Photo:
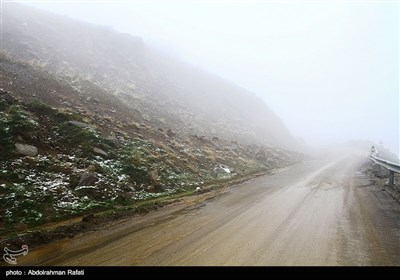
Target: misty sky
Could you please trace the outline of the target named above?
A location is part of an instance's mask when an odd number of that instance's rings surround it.
[[[32,5],[94,23],[112,26],[119,31],[141,36],[148,42],[160,45],[190,62],[230,80],[262,97],[270,108],[280,116],[293,134],[304,139],[311,144],[327,143],[361,138],[376,141],[382,140],[385,146],[398,153],[399,147],[399,3],[391,1],[308,1],[302,2],[280,1],[103,1],[72,3],[51,3],[44,1]]]

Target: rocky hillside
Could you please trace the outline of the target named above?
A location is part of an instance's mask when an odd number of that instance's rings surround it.
[[[301,161],[301,155],[283,150],[254,145],[246,145],[216,137],[211,138],[196,134],[186,136],[148,124],[138,111],[132,110],[117,97],[108,93],[89,81],[77,88],[27,63],[16,61],[1,54],[0,105],[0,221],[2,234],[76,216],[133,205],[143,200],[183,193],[193,192],[196,188],[205,189],[208,185],[245,176],[260,171],[269,171]]]
[[[88,81],[96,85],[108,93],[119,97],[120,101],[125,103],[131,108],[140,112],[144,119],[163,129],[170,129],[180,134],[190,135],[195,133],[211,137],[215,136],[248,144],[259,144],[271,146],[278,146],[290,149],[299,149],[299,145],[279,118],[255,95],[235,85],[216,76],[195,68],[177,59],[168,56],[148,46],[141,38],[119,33],[109,28],[85,23],[13,3],[3,5],[3,49],[12,57],[40,67],[65,81],[77,89],[82,89]]]
[[[252,94],[214,76],[195,69],[176,60],[166,58],[147,47],[141,39],[96,26],[30,9],[17,3],[3,9],[3,46],[5,50],[0,57],[0,235],[24,231],[28,228],[90,213],[133,207],[144,201],[178,195],[191,194],[204,191],[212,185],[244,177],[259,172],[268,172],[299,162],[304,158],[301,154],[266,144],[277,143],[290,144],[292,138],[278,118]]]

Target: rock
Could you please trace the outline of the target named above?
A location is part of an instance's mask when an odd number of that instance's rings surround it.
[[[215,136],[212,138],[212,141],[219,141],[219,138]]]
[[[93,173],[96,169],[94,165],[90,165],[87,167],[87,171],[90,173]]]
[[[100,103],[100,100],[97,98],[93,98],[93,101],[96,103]]]
[[[196,191],[198,192],[202,190],[201,189],[200,187],[196,187]]]
[[[166,136],[173,137],[176,135],[171,129],[168,129],[166,134],[168,135]]]
[[[224,165],[220,164],[222,165],[219,165],[214,168],[214,172],[224,171],[226,173],[230,174],[231,172],[230,168],[228,166]]]
[[[103,120],[108,122],[111,123],[112,122],[112,118],[109,116],[105,116],[104,115]]]
[[[62,103],[68,107],[72,107],[72,104],[70,102],[66,101]]]
[[[79,186],[93,186],[98,180],[97,176],[95,174],[89,173],[82,173],[80,177]]]
[[[95,147],[91,150],[95,153],[106,157],[108,157],[108,153],[101,149]]]
[[[72,174],[73,168],[73,164],[70,162],[66,162],[64,165],[64,173],[67,174]]]
[[[88,124],[77,121],[68,121],[68,124],[80,127],[88,127]]]
[[[37,156],[38,154],[38,148],[34,146],[25,144],[21,144],[17,143],[16,145],[15,143],[15,148],[18,154],[24,155],[27,156]]]
[[[5,91],[2,89],[0,89],[0,99],[5,100],[7,103],[12,104],[16,102],[17,100],[16,98],[12,96],[9,92]]]
[[[124,192],[121,196],[125,199],[132,199],[136,193],[132,191],[128,191],[130,192]]]
[[[86,215],[82,218],[82,222],[89,223],[87,222],[91,222],[93,221],[95,217],[93,213]]]
[[[264,161],[267,159],[266,155],[264,150],[260,149],[256,154],[255,156],[257,160]]]
[[[86,98],[87,103],[88,102],[92,100],[92,97],[90,96]]]

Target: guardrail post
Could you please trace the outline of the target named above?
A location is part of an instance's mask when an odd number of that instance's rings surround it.
[[[389,185],[393,186],[394,184],[394,171],[390,171],[389,178]]]

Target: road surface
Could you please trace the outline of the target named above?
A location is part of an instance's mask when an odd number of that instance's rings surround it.
[[[104,230],[70,240],[60,241],[28,254],[21,264],[66,265],[213,265],[260,265],[264,266],[277,265],[400,265],[400,205],[379,187],[373,186],[366,176],[360,172],[360,166],[366,160],[366,156],[318,160],[298,164],[276,174],[260,177],[229,189],[227,193],[204,204],[175,212],[170,209],[162,210],[117,226],[111,230]]]

